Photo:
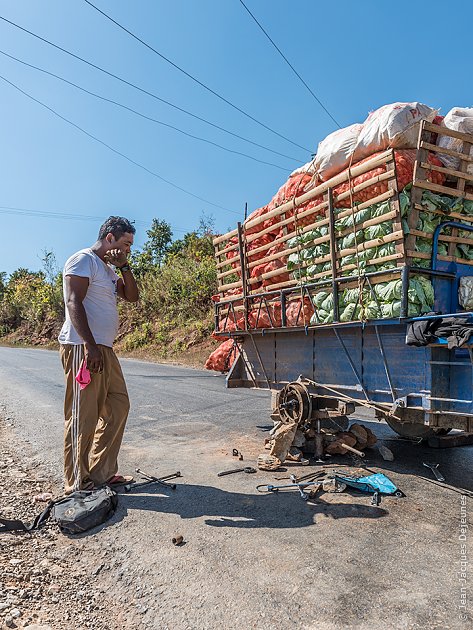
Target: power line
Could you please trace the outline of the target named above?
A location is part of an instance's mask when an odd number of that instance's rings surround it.
[[[94,140],[107,148],[113,152],[157,178],[171,186],[205,203],[224,210],[234,214],[240,215],[240,213],[227,208],[213,202],[207,200],[189,191],[165,178],[124,154],[85,130],[77,124],[66,118],[50,107],[41,101],[37,99],[0,74],[0,79],[12,86],[18,91],[27,97],[40,105],[58,117]]]
[[[281,56],[288,65],[318,103],[338,127],[340,128],[342,127],[326,107],[320,100],[301,76],[294,67],[289,61],[264,28],[253,14],[246,5],[243,0],[240,0],[240,2],[245,9],[255,22]],[[91,4],[86,0],[85,1]]]
[[[260,121],[211,88],[168,58],[127,28],[95,5],[89,0],[83,0],[90,6],[129,35],[142,44],[176,69],[228,105],[262,127],[295,146],[308,152],[310,150],[293,141],[264,123]]]
[[[1,54],[21,64],[53,77],[65,83],[74,87],[79,90],[103,101],[111,103],[136,115],[151,122],[161,125],[174,130],[186,136],[206,143],[231,153],[239,155],[260,163],[274,167],[287,172],[291,169],[289,169],[276,164],[261,160],[250,155],[231,149],[207,139],[189,133],[179,128],[172,125],[151,117],[112,99],[107,98],[91,91],[67,79],[45,69],[29,63],[14,56],[0,49]]]
[[[0,206],[0,214],[7,214],[40,218],[64,219],[69,220],[75,220],[101,222],[103,223],[104,217],[76,214],[68,214],[50,211],[35,210],[27,208],[21,208],[9,206]],[[132,223],[141,227],[149,227],[151,224],[141,220],[133,220]],[[179,228],[171,226],[172,232],[177,232],[186,233],[194,230]]]
[[[158,95],[145,89],[97,65],[54,43],[0,15],[1,20],[53,47],[103,73],[148,96],[196,119],[210,126],[239,139],[270,152],[297,162],[302,161],[298,159],[279,152],[249,139],[216,124],[158,96]]]

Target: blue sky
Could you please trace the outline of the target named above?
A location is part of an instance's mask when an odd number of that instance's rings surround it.
[[[85,88],[189,133],[280,166],[283,170],[227,152],[151,122],[87,94],[0,54],[0,75],[129,158],[205,200],[201,201],[179,191],[88,137],[0,79],[1,169],[0,210],[4,236],[0,253],[0,270],[9,273],[20,267],[40,270],[43,250],[54,251],[59,267],[72,252],[92,244],[102,221],[110,214],[120,214],[137,222],[136,246],[141,246],[154,216],[171,222],[176,238],[197,227],[201,213],[214,216],[216,229],[224,232],[242,218],[245,201],[250,211],[268,202],[290,171],[307,161],[321,139],[337,127],[300,83],[237,0],[93,0],[95,4],[177,64],[245,111],[309,151],[303,150],[259,126],[201,88],[81,0],[0,0],[0,15],[187,110],[289,157],[282,157],[221,132],[103,74],[0,20],[0,50],[66,78]],[[245,2],[342,127],[363,120],[370,111],[388,102],[417,100],[447,112],[452,106],[472,106],[470,30],[473,8],[470,1],[456,2],[454,8],[435,0],[428,3],[365,1],[291,3],[280,0]],[[27,209],[31,214],[13,213],[5,207]],[[43,216],[47,211],[70,217]]]

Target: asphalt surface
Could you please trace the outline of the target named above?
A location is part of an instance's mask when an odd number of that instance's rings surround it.
[[[244,452],[244,465],[253,465],[270,425],[268,391],[226,390],[223,377],[209,372],[127,359],[122,362],[132,405],[120,459],[122,473],[128,473],[139,467],[153,474],[180,470],[184,475],[175,493],[162,488],[121,497],[119,510],[111,524],[86,539],[114,557],[107,564],[110,579],[123,606],[141,606],[143,628],[201,629],[226,628],[355,628],[359,629],[398,628],[470,628],[473,604],[472,571],[466,581],[467,610],[461,607],[465,600],[459,573],[464,549],[460,535],[461,514],[466,512],[470,530],[465,540],[467,556],[472,564],[472,499],[459,489],[472,490],[473,447],[439,450],[398,440],[386,425],[375,422],[369,414],[357,414],[395,454],[395,462],[384,462],[375,449],[367,453],[367,466],[386,473],[408,495],[404,499],[384,498],[381,506],[370,506],[370,496],[353,493],[322,495],[315,505],[305,504],[296,492],[262,495],[254,491],[257,484],[270,483],[293,472],[303,475],[310,469],[292,465],[286,473],[237,474],[218,479],[216,472],[241,464],[230,455],[233,447]],[[56,352],[0,347],[0,411],[10,420],[21,444],[26,442],[59,479],[61,470],[63,376]],[[437,461],[448,485],[438,485],[422,461]],[[179,531],[187,543],[177,550],[169,540]]]

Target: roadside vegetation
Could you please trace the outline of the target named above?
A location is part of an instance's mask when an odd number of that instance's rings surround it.
[[[216,272],[212,242],[213,225],[210,219],[203,217],[197,230],[185,234],[182,239],[174,239],[170,225],[162,220],[154,219],[147,233],[147,240],[141,250],[132,253],[131,263],[140,288],[140,301],[136,304],[120,303],[120,326],[116,347],[123,354],[202,365],[214,343],[209,339],[213,324],[211,296],[216,292]],[[53,252],[44,251],[42,270],[36,271],[20,268],[9,275],[0,271],[0,343],[56,347],[58,334],[64,320],[64,305],[62,293],[62,276]]]

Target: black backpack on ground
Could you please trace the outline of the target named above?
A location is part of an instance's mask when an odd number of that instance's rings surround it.
[[[118,501],[117,493],[108,486],[88,491],[84,490],[73,492],[50,502],[43,512],[37,516],[31,525],[18,520],[0,519],[0,533],[10,531],[32,531],[41,527],[51,516],[58,525],[61,532],[65,534],[79,534],[87,531],[107,521],[115,512]]]

